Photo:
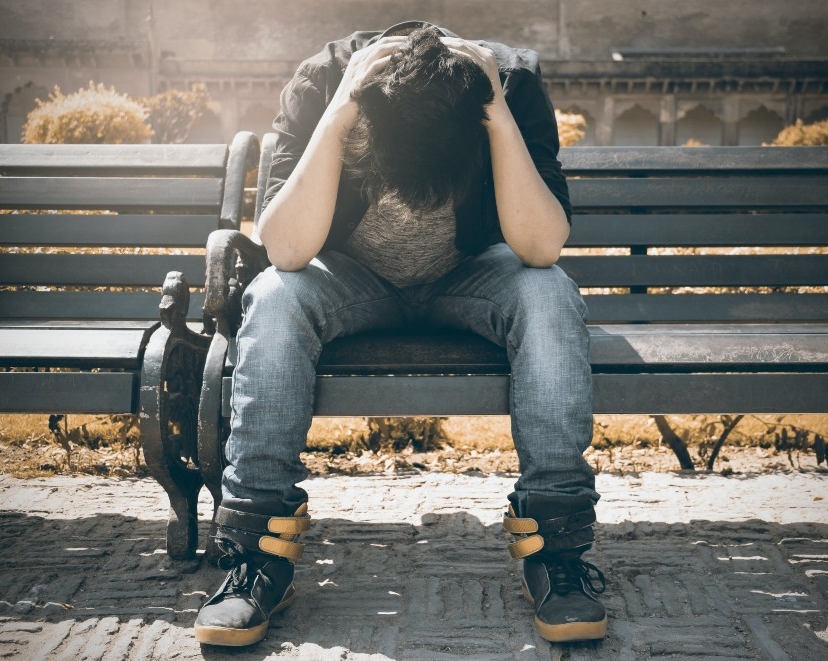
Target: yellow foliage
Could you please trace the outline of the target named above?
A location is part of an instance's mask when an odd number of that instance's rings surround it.
[[[194,83],[190,90],[169,90],[141,100],[148,112],[148,121],[155,133],[154,141],[163,144],[182,143],[186,140],[196,120],[204,114],[208,107],[209,95],[206,85],[202,83]]]
[[[561,147],[573,146],[585,137],[586,121],[582,114],[564,113],[556,110],[555,114],[557,122]]]
[[[828,146],[828,120],[824,120],[807,125],[803,124],[802,120],[798,120],[794,125],[786,127],[782,130],[771,144],[774,146]]]
[[[57,86],[47,101],[37,100],[37,107],[29,113],[22,134],[22,142],[30,144],[126,144],[143,143],[152,136],[152,130],[146,122],[147,112],[144,106],[125,95],[118,94],[113,88],[108,89],[102,84],[95,85],[90,82],[89,87],[65,96]]]

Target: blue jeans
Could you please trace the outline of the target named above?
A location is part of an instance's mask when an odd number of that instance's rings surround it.
[[[272,266],[256,277],[243,294],[243,322],[238,334],[237,361],[233,382],[231,433],[225,449],[229,463],[223,474],[223,496],[299,504],[307,499],[305,491],[295,486],[309,475],[300,458],[312,419],[316,363],[324,344],[338,337],[372,329],[397,328],[416,323],[472,331],[506,348],[511,367],[510,407],[513,437],[522,473],[514,488],[564,496],[587,496],[597,502],[593,472],[583,456],[592,436],[592,385],[588,354],[589,337],[585,326],[586,306],[576,286],[560,268],[539,269],[526,267],[506,244],[500,243],[465,261],[435,283],[398,289],[356,261],[338,252],[324,252],[302,271],[282,273]]]

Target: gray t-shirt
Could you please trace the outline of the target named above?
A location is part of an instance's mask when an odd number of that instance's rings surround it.
[[[360,223],[348,239],[343,249],[345,253],[361,262],[377,274],[398,287],[404,287],[434,282],[457,266],[463,258],[463,254],[455,247],[456,225],[454,206],[452,201],[432,211],[416,211],[392,199],[384,198],[377,203],[371,205]]]

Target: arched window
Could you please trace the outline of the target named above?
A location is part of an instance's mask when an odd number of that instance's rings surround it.
[[[659,142],[659,125],[658,118],[649,111],[636,104],[617,117],[614,124],[612,142],[613,146],[657,146]]]
[[[722,123],[712,111],[699,104],[687,112],[678,120],[676,130],[676,145],[684,145],[689,143],[713,146],[718,146],[722,145],[723,128]]]
[[[738,145],[743,146],[756,146],[773,141],[784,126],[783,118],[778,114],[770,110],[763,105],[747,114],[738,124]]]
[[[0,137],[4,143],[20,144],[22,135],[22,128],[26,122],[28,113],[36,107],[36,99],[47,101],[50,92],[44,87],[29,82],[4,96],[2,106],[2,125],[0,132]]]

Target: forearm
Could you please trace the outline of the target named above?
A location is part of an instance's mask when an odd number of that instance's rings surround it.
[[[382,71],[387,65],[392,53],[405,37],[386,37],[353,54],[332,100],[327,106],[299,160],[286,182],[263,212],[259,222],[259,236],[266,249],[271,263],[281,270],[298,270],[304,268],[320,251],[329,233],[336,205],[339,183],[342,172],[343,140],[357,122],[358,108],[350,93],[365,79]]]
[[[337,193],[342,167],[342,138],[346,130],[342,124],[324,115],[316,128],[306,149],[293,172],[283,187],[263,211],[259,223],[259,236],[267,251],[269,260],[280,270],[290,271],[304,268],[320,251],[329,233],[336,203]]]
[[[538,172],[516,124],[510,115],[504,114],[497,118],[492,118],[488,125],[497,209],[502,233],[506,241],[526,265],[536,267],[548,267],[555,263],[568,236],[570,227],[563,209]]]

